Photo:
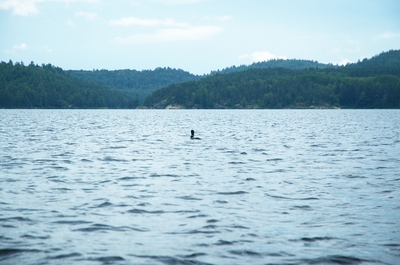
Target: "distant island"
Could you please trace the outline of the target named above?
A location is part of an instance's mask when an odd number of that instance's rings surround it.
[[[112,108],[201,109],[247,109],[251,108],[264,109],[297,108],[400,108],[400,50],[391,50],[367,59],[344,66],[326,64],[305,60],[273,60],[246,65],[229,67],[222,70],[213,71],[207,75],[198,76],[180,69],[162,68],[141,71],[131,70],[95,70],[91,71],[75,70],[66,71],[50,64],[37,65],[32,62],[27,66],[22,62],[13,63],[12,61],[0,63],[0,108]]]

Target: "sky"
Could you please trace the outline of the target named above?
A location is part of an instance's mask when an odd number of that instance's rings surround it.
[[[168,67],[180,69],[196,74],[205,74],[231,66],[248,65],[254,62],[276,59],[304,59],[341,65],[377,55],[384,51],[400,49],[400,0],[394,0],[0,0],[0,61],[23,62],[26,66],[31,62],[41,65],[49,63],[67,70],[120,69],[131,69],[140,70]]]

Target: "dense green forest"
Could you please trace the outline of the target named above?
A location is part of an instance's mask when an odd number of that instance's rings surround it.
[[[169,106],[184,108],[301,108],[324,107],[359,108],[400,108],[400,50],[392,50],[344,67],[304,60],[275,60],[257,63],[247,66],[231,67],[212,72],[206,76],[196,76],[182,70],[163,68],[142,71],[128,70],[109,71],[105,70],[83,71],[67,71],[49,64],[36,65],[32,62],[26,66],[22,63],[0,62],[0,108],[137,108],[146,94],[154,92],[144,100],[144,108],[165,108]]]
[[[68,71],[73,77],[119,90],[123,91],[128,97],[133,98],[137,96],[141,102],[149,95],[156,90],[172,84],[195,80],[199,80],[202,76],[197,76],[180,69],[164,68],[155,68],[157,69],[140,71],[127,69],[125,70],[96,70],[90,71],[78,70],[72,70]]]
[[[130,97],[138,96],[141,102],[154,91],[169,85],[198,80],[207,76],[194,75],[181,69],[163,68],[157,68],[153,70],[145,70],[141,71],[125,69],[126,70],[95,70],[91,71],[83,70],[70,70],[68,71],[73,77],[123,91]],[[254,68],[277,68],[279,67],[291,69],[319,68],[336,67],[328,64],[322,64],[314,61],[304,60],[280,60],[272,60],[265,62],[259,62],[248,65],[234,66],[226,68],[222,70],[213,71],[208,75],[213,75],[227,73],[238,72]]]
[[[305,68],[299,70],[283,68],[248,68],[241,71],[224,74],[215,74],[200,80],[171,85],[165,88],[156,91],[144,101],[144,106],[150,108],[164,108],[171,106],[186,108],[299,108],[322,107],[361,108],[400,108],[400,52],[392,50],[357,63],[339,67]]]
[[[288,60],[280,59],[275,59],[261,62],[256,62],[250,65],[232,66],[224,69],[211,72],[211,75],[219,74],[223,74],[243,71],[245,70],[257,68],[257,69],[262,68],[276,68],[297,69],[318,68],[322,69],[327,68],[332,68],[339,67],[332,64],[325,64],[319,63],[316,61],[306,60],[286,59]]]
[[[139,103],[137,98],[129,99],[124,93],[97,84],[75,79],[60,68],[50,64],[39,66],[32,63],[26,66],[22,63],[16,63],[10,62],[0,62],[0,108],[130,108],[135,108]]]

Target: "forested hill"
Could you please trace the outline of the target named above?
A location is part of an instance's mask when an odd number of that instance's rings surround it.
[[[70,70],[68,71],[73,77],[123,91],[130,97],[135,97],[137,94],[141,101],[142,101],[153,92],[168,85],[181,83],[189,81],[195,81],[207,76],[208,75],[201,76],[192,74],[183,70],[170,68],[157,68],[153,70],[144,70],[140,71],[127,69],[123,70],[95,70],[91,71],[85,70]],[[272,60],[265,62],[259,62],[248,65],[234,66],[226,68],[222,70],[212,71],[209,75],[237,72],[255,68],[279,68],[279,67],[291,69],[320,68],[336,67],[330,64],[322,64],[315,61],[303,60],[282,60]]]
[[[207,76],[196,76],[182,70],[167,68],[160,68],[145,71],[125,70],[109,71],[105,70],[85,71],[65,71],[50,64],[38,66],[32,63],[26,66],[22,63],[0,62],[0,108],[136,108],[139,103],[139,97],[133,95],[144,95],[153,90],[157,90],[145,100],[144,106],[150,108],[165,108],[171,105],[184,108],[298,108],[321,107],[366,108],[400,108],[400,50],[391,50],[357,63],[344,66],[322,65],[314,61],[294,60],[276,60],[239,67],[224,71],[216,72]]]
[[[121,108],[136,107],[138,103],[131,99],[128,99],[124,93],[102,86],[73,78],[67,73],[61,69],[50,64],[40,66],[36,65],[32,62],[28,67],[20,63],[9,62],[0,62],[0,108]]]
[[[357,63],[339,67],[315,68],[308,68],[299,70],[280,68],[251,69],[227,74],[217,74],[200,80],[171,85],[155,92],[145,100],[144,106],[150,108],[164,108],[171,106],[185,108],[303,108],[318,107],[367,108],[400,108],[400,51],[392,50]]]
[[[323,64],[316,61],[291,59],[286,60],[280,59],[261,62],[257,62],[250,65],[232,66],[221,70],[213,71],[208,75],[201,76],[192,74],[181,69],[165,68],[157,68],[153,70],[144,70],[140,71],[127,69],[123,70],[95,70],[91,71],[83,70],[69,70],[68,72],[75,78],[95,83],[122,91],[130,98],[134,98],[141,102],[152,93],[157,90],[170,85],[191,81],[196,81],[200,79],[211,75],[224,74],[239,72],[251,69],[259,69],[278,68],[295,69],[299,70],[313,68],[323,69],[328,68],[337,68],[339,67],[331,64]]]
[[[237,72],[246,70],[250,69],[261,68],[261,69],[266,68],[279,68],[296,69],[319,68],[321,69],[326,68],[332,68],[339,67],[332,64],[323,64],[316,61],[307,60],[287,59],[275,59],[261,62],[256,62],[250,65],[233,66],[226,68],[222,70],[212,71],[211,75],[219,74],[223,74]]]
[[[359,61],[356,63],[347,65],[349,69],[350,68],[372,68],[393,67],[400,67],[400,50],[391,50],[387,52],[384,52],[369,59],[366,58],[361,61]]]
[[[156,90],[174,83],[180,83],[200,79],[201,77],[179,69],[165,68],[155,68],[157,69],[140,71],[134,70],[95,70],[91,71],[77,70],[72,70],[68,71],[73,77],[87,81],[97,83],[97,84],[120,90],[127,94],[130,97],[135,97],[137,94],[142,100]]]

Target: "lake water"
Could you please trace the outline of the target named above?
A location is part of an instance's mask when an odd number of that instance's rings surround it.
[[[400,264],[400,110],[0,110],[0,264],[274,264]],[[191,128],[201,140],[189,140]]]

